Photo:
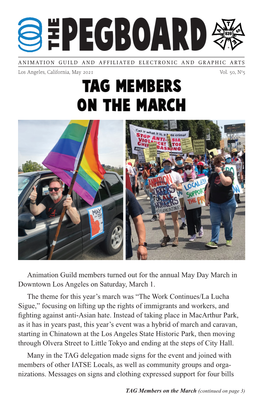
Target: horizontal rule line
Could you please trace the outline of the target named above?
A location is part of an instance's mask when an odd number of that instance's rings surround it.
[[[78,58],[82,59],[86,58],[95,59],[106,59],[110,58],[129,59],[148,58],[155,59],[153,58],[162,59],[171,59],[182,58],[180,59],[189,58],[193,58],[191,59],[198,58],[217,58],[224,59],[229,58],[233,59],[242,58],[246,58],[243,56],[238,56],[234,57],[228,56],[188,56],[183,57],[177,56],[161,56],[163,57],[155,56],[157,57],[151,56],[142,56],[138,57],[126,56],[106,56],[108,57],[101,56],[103,57],[79,56],[76,57],[72,56],[62,56],[60,57],[48,56],[41,57],[43,56],[25,56],[23,57],[19,57],[17,58],[26,59],[32,59],[34,58],[39,59],[43,58],[50,59],[60,58],[71,59],[78,59]]]
[[[25,68],[45,69],[60,68],[61,70],[70,69],[75,69],[75,70],[79,69],[106,68],[104,67],[111,68],[223,68],[244,69],[247,67],[243,66],[239,66],[241,67],[230,65],[232,66],[221,65],[217,65],[209,66],[205,65],[195,66],[179,66],[175,65],[171,66],[161,65],[163,66],[155,65],[157,66],[149,65],[134,66],[130,65],[117,65],[111,66],[107,65],[101,66],[66,66],[62,67],[61,65],[57,66],[52,65],[48,66],[34,66],[28,65],[20,66],[19,64],[18,68],[22,68],[27,69]]]

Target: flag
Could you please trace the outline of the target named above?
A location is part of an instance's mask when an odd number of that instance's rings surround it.
[[[48,155],[43,162],[43,165],[48,168],[67,185],[70,186],[73,175],[77,167],[80,156],[85,139],[86,132],[89,124],[89,120],[71,120],[57,143]],[[78,172],[73,188],[74,191],[89,204],[92,205],[100,185],[105,173],[105,171],[99,161],[98,150],[98,138],[99,120],[94,120],[91,129]]]

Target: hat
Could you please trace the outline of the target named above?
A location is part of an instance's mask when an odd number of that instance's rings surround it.
[[[178,158],[182,159],[183,158],[179,153],[178,156],[177,154],[175,158],[177,159]]]
[[[231,152],[237,152],[237,149],[235,148],[231,150],[233,151]]]
[[[197,163],[197,166],[204,166],[204,162],[200,161]]]
[[[187,157],[184,162],[185,166],[188,165],[189,165],[193,166],[193,160],[189,157]]]
[[[231,155],[230,154],[226,154],[224,157],[225,159],[230,158],[231,158]]]
[[[172,160],[169,158],[164,158],[162,162],[162,164],[167,161],[171,163],[172,163]]]

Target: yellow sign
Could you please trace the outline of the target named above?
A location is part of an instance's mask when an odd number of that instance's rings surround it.
[[[201,155],[205,154],[205,141],[202,139],[198,140],[193,140],[193,150],[195,155]]]
[[[166,158],[170,158],[170,156],[169,152],[162,152],[164,153],[160,153],[160,163],[162,163],[163,159]]]
[[[155,158],[157,155],[157,144],[156,142],[152,142],[151,144],[150,142],[148,146],[149,150],[149,154],[151,159],[155,159]]]
[[[186,137],[188,138],[181,139],[181,143],[182,151],[184,154],[188,153],[193,152],[193,149],[191,137]]]

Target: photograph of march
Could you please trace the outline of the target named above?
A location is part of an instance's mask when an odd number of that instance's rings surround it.
[[[108,259],[123,260],[123,155],[122,151],[123,121],[78,120],[64,121],[32,121],[19,121],[18,215],[18,260],[68,260],[75,259],[88,260],[97,259],[101,260]]]
[[[126,258],[134,260],[138,259],[147,260],[245,260],[245,121],[239,120],[135,120],[126,122],[126,176],[127,204],[126,225],[128,232],[126,244]]]

